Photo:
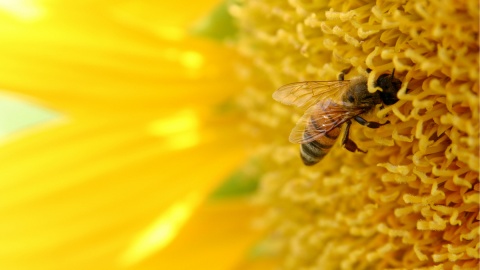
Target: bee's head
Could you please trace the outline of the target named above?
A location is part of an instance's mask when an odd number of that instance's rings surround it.
[[[391,105],[397,102],[398,101],[397,94],[401,86],[402,82],[394,77],[394,73],[395,69],[394,68],[391,75],[387,74],[383,74],[378,78],[376,82],[376,86],[381,87],[383,91],[379,93],[382,100],[385,105]]]

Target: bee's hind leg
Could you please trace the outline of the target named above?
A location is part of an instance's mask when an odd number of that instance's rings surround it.
[[[349,66],[351,67],[345,69],[340,72],[342,73],[339,73],[338,78],[339,81],[343,81],[346,73],[347,74],[348,74],[352,68],[352,66]]]
[[[366,153],[366,151],[359,149],[355,142],[353,141],[349,138],[349,134],[350,126],[352,123],[353,122],[350,121],[346,122],[346,126],[347,125],[345,129],[344,135],[342,139],[342,145],[349,151],[354,152],[358,151],[361,152]]]
[[[360,116],[355,116],[354,119],[355,121],[364,126],[374,129],[379,128],[379,127],[390,123],[389,121],[386,122],[382,124],[382,123],[375,122],[371,122],[366,120]]]

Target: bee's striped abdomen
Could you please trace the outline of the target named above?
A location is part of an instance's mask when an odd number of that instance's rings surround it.
[[[305,165],[310,166],[315,164],[319,162],[329,151],[336,141],[341,132],[341,128],[337,125],[333,119],[323,119],[324,122],[328,121],[332,124],[333,128],[315,140],[301,145],[300,150],[301,158]],[[316,121],[310,118],[310,122],[307,126],[304,132],[304,138],[311,137],[311,134],[317,134],[322,127],[322,123],[314,122]]]
[[[330,149],[334,144],[340,133],[340,127],[336,127],[324,135],[311,142],[307,143],[301,145],[300,151],[302,160],[304,164],[309,166],[313,165],[317,163],[328,153]]]

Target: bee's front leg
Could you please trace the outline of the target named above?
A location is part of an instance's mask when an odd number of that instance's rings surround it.
[[[350,67],[343,70],[341,72],[338,76],[338,80],[341,81],[343,81],[346,73],[347,74],[348,74],[352,68],[352,66],[350,66]]]
[[[349,151],[354,152],[358,151],[361,152],[366,153],[366,151],[359,149],[355,142],[350,139],[349,137],[349,133],[350,127],[352,123],[353,122],[350,121],[346,122],[346,126],[347,125],[345,129],[344,135],[342,139],[342,145]]]
[[[355,121],[364,126],[374,129],[379,128],[379,127],[390,123],[389,121],[386,122],[382,124],[382,123],[375,122],[371,122],[366,120],[360,116],[355,116],[354,119]]]

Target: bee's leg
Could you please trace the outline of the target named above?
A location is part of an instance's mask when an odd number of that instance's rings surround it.
[[[345,80],[344,79],[345,74],[348,74],[352,68],[352,66],[350,66],[350,67],[343,70],[341,72],[338,76],[338,80],[341,81]]]
[[[353,122],[350,121],[346,122],[346,126],[347,125],[345,129],[344,135],[342,139],[342,145],[349,151],[353,152],[357,151],[365,153],[367,152],[360,149],[359,149],[355,142],[353,141],[349,138],[349,134],[350,126],[352,123]]]
[[[371,122],[366,120],[360,116],[355,116],[354,119],[355,121],[364,126],[375,129],[380,127],[381,126],[391,123],[388,121],[386,122],[382,124],[382,123],[375,122]]]

